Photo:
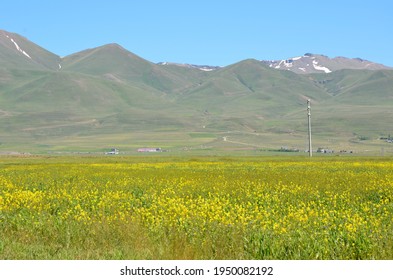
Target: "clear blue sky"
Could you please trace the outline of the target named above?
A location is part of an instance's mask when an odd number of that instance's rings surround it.
[[[330,57],[343,56],[353,58],[358,57],[387,65],[393,67],[393,0],[358,1],[333,0],[329,1],[285,0],[194,0],[162,0],[101,0],[4,0],[0,6],[0,29],[18,33],[48,50],[61,56],[65,56],[85,49],[115,42],[132,52],[152,62],[168,61],[172,62],[215,65],[225,66],[251,57],[260,60],[281,59],[302,55],[307,52],[326,55]]]

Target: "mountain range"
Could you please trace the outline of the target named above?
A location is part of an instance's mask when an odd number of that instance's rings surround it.
[[[111,147],[117,147],[124,151],[134,151],[139,147],[159,147],[174,151],[204,150],[209,151],[278,149],[285,147],[304,149],[307,145],[307,127],[306,100],[311,99],[312,111],[313,136],[315,145],[340,150],[378,150],[386,145],[386,152],[392,147],[379,139],[393,133],[392,119],[393,115],[393,68],[357,58],[351,59],[342,57],[332,58],[321,55],[307,53],[302,56],[276,61],[263,61],[255,59],[248,59],[223,67],[174,63],[169,62],[153,63],[144,59],[116,44],[109,44],[62,57],[48,51],[20,35],[0,30],[0,151],[52,152],[69,151],[104,151]]]

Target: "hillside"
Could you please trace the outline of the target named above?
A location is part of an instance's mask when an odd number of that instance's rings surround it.
[[[181,152],[192,150],[212,153],[221,151],[275,149],[282,147],[291,147],[303,150],[307,147],[307,121],[305,109],[306,100],[311,98],[314,145],[340,150],[372,151],[378,153],[382,147],[389,153],[391,145],[378,139],[393,134],[393,124],[389,121],[393,116],[393,70],[375,63],[343,58],[332,59],[311,55],[293,60],[302,63],[311,62],[313,68],[324,67],[330,71],[316,71],[321,73],[299,74],[294,71],[284,71],[283,66],[289,62],[275,64],[249,59],[224,67],[213,67],[167,63],[154,64],[116,44],[110,44],[86,50],[61,58],[17,34],[0,31],[0,151],[47,152],[85,151],[101,152],[115,146],[126,152],[134,152],[138,147],[151,146]],[[292,62],[294,68],[304,68]]]
[[[75,72],[98,76],[102,78],[119,82],[136,84],[141,87],[153,88],[153,89],[164,92],[173,92],[190,86],[203,74],[196,69],[184,69],[175,65],[168,67],[162,67],[152,63],[126,50],[118,44],[109,44],[96,48],[87,50],[65,57],[62,61],[62,70]]]

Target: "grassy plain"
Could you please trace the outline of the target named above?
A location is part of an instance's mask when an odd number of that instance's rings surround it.
[[[225,157],[203,156],[176,157],[153,155],[120,157],[116,156],[0,157],[0,259],[393,259],[393,162],[392,158],[320,157],[310,159],[303,157]]]

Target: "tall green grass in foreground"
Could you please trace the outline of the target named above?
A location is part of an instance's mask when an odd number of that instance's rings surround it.
[[[329,158],[311,160],[299,158],[199,158],[71,157],[46,158],[0,158],[0,259],[393,259],[393,161],[385,159],[343,158]]]

